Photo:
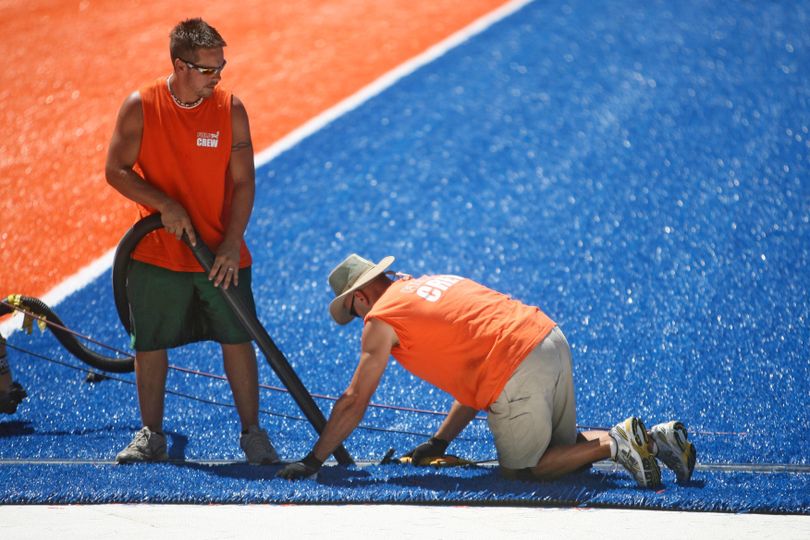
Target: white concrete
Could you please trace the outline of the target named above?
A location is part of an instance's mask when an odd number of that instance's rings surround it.
[[[371,538],[389,540],[402,538],[447,539],[509,538],[514,539],[563,538],[620,539],[640,538],[665,539],[752,539],[807,540],[810,536],[810,516],[777,516],[773,515],[665,512],[637,510],[586,509],[398,506],[389,505],[307,506],[283,505],[213,505],[207,506],[173,505],[85,505],[81,506],[0,506],[0,538],[12,540],[41,539],[73,539],[112,538],[116,540],[159,538],[206,540],[269,538],[277,539],[296,538],[341,539]]]

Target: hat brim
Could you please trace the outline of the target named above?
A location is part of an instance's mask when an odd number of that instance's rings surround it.
[[[353,318],[348,307],[344,305],[347,297],[370,282],[372,280],[385,271],[396,259],[392,256],[385,256],[382,260],[359,277],[352,287],[333,299],[329,306],[330,313],[334,320],[340,325],[344,325],[350,322]]]

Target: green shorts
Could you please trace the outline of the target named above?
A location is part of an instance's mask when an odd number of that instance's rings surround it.
[[[219,288],[215,287],[204,272],[179,272],[133,260],[129,270],[126,288],[130,307],[130,318],[132,325],[132,346],[137,351],[148,351],[166,349],[194,342],[210,340],[225,344],[237,344],[252,341],[250,336],[233,313]],[[251,268],[239,269],[239,287],[230,286],[228,291],[234,291],[251,314],[255,314],[255,306],[251,289]]]

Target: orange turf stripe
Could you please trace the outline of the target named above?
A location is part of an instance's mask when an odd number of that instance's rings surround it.
[[[223,81],[239,95],[249,110],[256,152],[388,71],[499,6],[506,0],[365,0],[300,0],[292,3],[257,0],[212,3],[201,10],[198,2],[153,0],[60,2],[53,0],[13,0],[2,4],[0,55],[4,64],[0,92],[4,113],[0,151],[0,297],[14,292],[38,297],[114,246],[136,217],[132,205],[106,185],[103,174],[106,149],[116,113],[126,94],[146,81],[169,72],[168,32],[178,19],[201,15],[218,29],[229,44],[225,54],[229,62]]]

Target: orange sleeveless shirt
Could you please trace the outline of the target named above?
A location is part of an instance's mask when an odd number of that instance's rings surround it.
[[[190,109],[182,108],[175,103],[168,89],[167,78],[163,77],[139,90],[143,113],[143,130],[140,151],[134,170],[145,180],[182,205],[188,213],[199,236],[214,253],[223,239],[229,218],[233,185],[229,171],[232,140],[231,107],[232,93],[216,87],[211,97],[204,99],[200,105]],[[162,228],[144,237],[132,254],[134,259],[177,271],[199,272],[203,270],[188,247]],[[240,257],[240,268],[251,265],[251,256],[243,239]],[[137,204],[141,218],[154,213],[155,209]]]
[[[365,321],[376,318],[393,326],[400,344],[392,349],[392,355],[408,371],[447,392],[461,403],[479,410],[487,409],[498,397],[514,371],[524,359],[555,327],[555,323],[536,307],[529,306],[468,279],[450,275],[436,275],[397,281],[375,302]]]

